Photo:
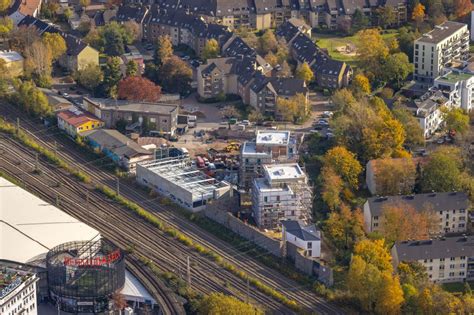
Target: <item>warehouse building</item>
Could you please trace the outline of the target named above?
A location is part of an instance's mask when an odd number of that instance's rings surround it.
[[[299,221],[306,224],[311,222],[311,212],[312,192],[311,188],[308,184],[308,180],[306,175],[297,163],[290,163],[288,164],[272,164],[263,166],[264,174],[264,178],[255,178],[252,190],[252,197],[253,215],[258,227],[263,228],[275,229],[281,225],[281,221],[289,219]]]
[[[196,212],[204,209],[207,204],[222,197],[228,193],[232,193],[230,184],[224,181],[219,182],[214,178],[208,176],[191,165],[191,160],[187,157],[172,157],[148,162],[138,163],[136,171],[137,177],[137,181],[141,184],[147,186],[171,199],[175,203],[192,211]]]

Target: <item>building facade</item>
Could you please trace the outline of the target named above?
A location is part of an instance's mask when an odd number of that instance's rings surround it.
[[[392,262],[395,268],[402,262],[418,262],[425,267],[430,281],[437,283],[459,282],[470,281],[474,279],[474,236],[459,236],[457,237],[446,237],[429,240],[420,240],[396,242],[391,251],[392,257]]]
[[[252,204],[253,216],[258,227],[268,229],[273,229],[277,228],[281,225],[281,221],[288,219],[300,221],[306,224],[310,222],[311,216],[311,210],[312,190],[308,183],[306,175],[297,163],[290,164],[272,164],[263,166],[264,178],[255,178],[253,182],[252,193]]]
[[[321,234],[314,225],[302,226],[299,221],[291,220],[281,220],[282,228],[282,241],[291,243],[299,248],[304,251],[304,255],[307,257],[317,258],[321,257]]]
[[[30,315],[34,315],[38,314],[37,307],[37,283],[39,279],[36,274],[32,274],[7,268],[3,268],[0,264],[0,314],[5,315],[14,315],[19,314]]]
[[[72,137],[76,137],[82,135],[82,133],[95,129],[101,128],[104,126],[104,122],[90,114],[85,112],[83,112],[74,107],[74,108],[64,110],[57,113],[58,128],[65,131],[68,135]]]
[[[431,86],[436,78],[442,73],[442,69],[455,60],[467,60],[469,51],[469,31],[466,24],[448,21],[436,26],[432,31],[424,34],[414,42],[414,64],[415,66],[414,79],[419,82]]]
[[[456,108],[461,108],[467,112],[470,112],[474,107],[474,74],[466,72],[454,71],[450,71],[445,74],[439,77],[434,80],[434,88],[435,88],[443,92],[443,93],[447,98],[451,107]]]
[[[364,213],[364,223],[367,233],[380,231],[383,223],[383,214],[386,209],[391,206],[402,207],[410,207],[419,212],[426,212],[433,219],[433,223],[439,222],[433,228],[432,235],[443,235],[447,233],[463,233],[467,231],[469,217],[470,205],[468,197],[464,192],[445,192],[443,193],[430,193],[400,196],[376,197],[372,197],[367,200],[363,207]]]
[[[254,178],[260,177],[264,175],[263,166],[267,164],[277,163],[294,162],[296,161],[298,157],[296,145],[297,141],[292,135],[290,131],[274,131],[258,130],[256,133],[256,137],[255,141],[245,141],[241,147],[240,155],[239,186],[242,189],[247,190],[251,188]]]

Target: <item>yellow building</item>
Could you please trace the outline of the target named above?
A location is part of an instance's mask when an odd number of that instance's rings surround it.
[[[68,134],[73,137],[75,137],[86,131],[98,129],[104,126],[104,122],[92,115],[86,112],[81,111],[76,108],[60,111],[57,115],[58,123],[58,127],[63,130]]]
[[[72,72],[85,68],[89,64],[95,65],[99,65],[99,52],[95,49],[90,46],[80,39],[72,35],[68,34],[62,34],[67,46],[67,50],[65,54],[60,58],[59,62],[62,66],[66,68]]]
[[[5,62],[5,66],[8,71],[10,76],[15,77],[22,75],[24,70],[24,59],[18,52],[14,51],[0,51],[0,60],[1,58]]]

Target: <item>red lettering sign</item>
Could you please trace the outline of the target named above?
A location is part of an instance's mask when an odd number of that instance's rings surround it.
[[[87,258],[83,259],[79,258],[72,258],[68,257],[64,258],[63,262],[65,266],[81,266],[88,267],[97,266],[101,266],[112,263],[119,259],[121,255],[119,250],[116,250],[112,252],[105,256],[98,257],[94,258]]]

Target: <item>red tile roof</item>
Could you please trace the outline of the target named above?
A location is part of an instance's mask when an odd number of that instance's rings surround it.
[[[90,114],[85,112],[77,111],[66,110],[58,113],[57,117],[74,126],[74,127],[78,127],[83,124],[89,121],[103,122],[101,120]]]

